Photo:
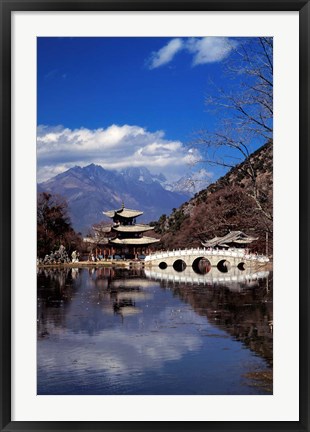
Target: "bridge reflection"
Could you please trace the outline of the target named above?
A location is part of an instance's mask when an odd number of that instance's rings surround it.
[[[161,322],[161,330],[170,326],[169,316],[165,314],[166,303],[159,301],[160,294],[156,288],[159,284],[163,291],[173,293],[172,299],[178,298],[189,305],[199,316],[207,317],[208,321],[228,333],[235,339],[241,341],[251,350],[272,364],[272,328],[273,318],[272,295],[272,272],[262,270],[253,272],[246,270],[242,271],[237,268],[230,269],[229,273],[223,274],[215,268],[205,275],[196,274],[189,266],[181,273],[171,268],[164,270],[158,269],[132,270],[101,268],[77,269],[41,269],[38,274],[38,338],[43,339],[52,334],[61,334],[69,329],[75,334],[85,333],[89,335],[93,335],[108,331],[115,325],[114,317],[120,317],[123,322],[129,319],[139,327],[143,321],[144,328],[154,330],[152,326],[154,322]],[[212,337],[211,327],[201,326],[197,333],[202,337]],[[171,304],[168,308],[179,311]],[[180,312],[178,318],[182,321]]]
[[[207,274],[198,274],[190,267],[186,267],[182,273],[176,270],[172,267],[168,267],[164,269],[159,268],[145,269],[145,275],[149,278],[154,280],[189,284],[210,285],[228,283],[232,290],[233,289],[240,290],[240,283],[246,283],[248,287],[257,285],[257,281],[260,279],[268,278],[270,272],[262,269],[263,270],[258,269],[254,272],[250,269],[241,270],[237,267],[231,268],[226,274],[216,268],[212,268]]]

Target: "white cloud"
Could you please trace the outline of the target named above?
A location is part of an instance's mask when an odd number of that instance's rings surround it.
[[[182,39],[176,38],[168,42],[168,44],[166,45],[158,51],[151,54],[149,69],[153,69],[168,63],[173,59],[177,52],[183,49],[183,43]]]
[[[138,126],[124,125],[112,125],[105,129],[101,128],[93,130],[82,128],[72,130],[61,126],[52,127],[40,125],[37,132],[37,150],[38,168],[37,175],[38,183],[46,180],[74,166],[84,166],[94,163],[102,166],[107,169],[123,169],[129,167],[145,167],[155,174],[163,173],[169,181],[178,180],[193,161],[199,159],[199,153],[185,147],[182,142],[167,139],[163,131],[150,132],[144,128]]]
[[[52,363],[53,370],[69,371],[75,375],[86,370],[103,371],[110,376],[117,375],[120,380],[126,379],[126,373],[130,372],[133,364],[136,370],[145,371],[152,369],[159,369],[163,367],[165,362],[178,360],[190,352],[196,351],[200,348],[202,343],[201,336],[197,335],[189,335],[183,332],[173,335],[174,341],[173,346],[171,343],[171,334],[166,334],[153,332],[151,342],[146,333],[136,337],[135,332],[129,329],[127,333],[117,332],[107,329],[105,331],[93,336],[92,339],[94,347],[92,351],[83,349],[89,344],[89,336],[82,333],[74,333],[74,342],[70,341],[63,345],[63,350],[55,350],[53,344],[41,344],[38,354],[38,362],[41,368],[46,369],[50,369]],[[82,360],[72,366],[72,360],[77,354]],[[48,332],[52,333],[54,329],[50,327]],[[132,342],[133,338],[135,341],[134,345]],[[119,373],[120,369],[122,372],[121,376]]]
[[[223,60],[228,57],[231,52],[236,46],[236,42],[233,40],[226,37],[206,37],[201,39],[193,38],[188,40],[186,46],[187,50],[194,55],[193,60],[193,65],[196,65],[210,63],[219,62]]]
[[[158,51],[152,53],[149,62],[149,69],[154,69],[164,65],[172,61],[176,53],[182,50],[184,50],[193,55],[193,66],[203,64],[219,62],[228,57],[233,49],[237,46],[237,42],[235,40],[225,37],[206,37],[202,38],[192,38],[183,40],[179,38],[173,39],[166,45]]]
[[[161,369],[166,362],[178,360],[188,353],[198,351],[202,344],[202,338],[198,331],[194,334],[187,334],[182,326],[171,327],[171,323],[179,321],[179,312],[166,306],[158,312],[145,314],[140,322],[143,326],[143,332],[138,333],[137,338],[136,326],[126,325],[126,332],[111,330],[107,328],[98,331],[90,337],[87,332],[77,331],[76,320],[77,306],[80,314],[80,305],[77,305],[77,301],[74,297],[67,314],[69,328],[63,329],[59,326],[55,326],[52,320],[48,323],[48,333],[66,341],[62,346],[62,350],[55,350],[54,343],[39,341],[38,360],[40,368],[48,371],[57,370],[64,372],[70,371],[71,374],[78,375],[86,370],[97,371],[104,371],[112,380],[114,376],[119,381],[126,380],[129,373],[134,369],[142,372]],[[183,309],[182,314],[182,321],[198,326],[207,325],[203,317],[198,316],[190,309]],[[146,297],[140,297],[139,302],[142,311],[146,308],[149,296],[148,288],[152,289],[160,284],[148,280],[148,286],[139,293],[146,294]],[[113,302],[105,301],[103,316],[113,313]],[[124,322],[134,322],[131,317],[125,317]],[[158,321],[166,331],[158,331]],[[89,344],[92,340],[92,349],[85,349]],[[173,333],[173,345],[169,342]],[[93,311],[98,313],[98,309],[93,307]],[[148,337],[151,331],[152,338]],[[73,358],[77,360],[73,364]],[[138,325],[139,319],[135,320]]]

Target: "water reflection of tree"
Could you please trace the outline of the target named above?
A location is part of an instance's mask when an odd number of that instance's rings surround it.
[[[77,280],[79,275],[79,270],[66,268],[61,269],[57,268],[43,268],[38,270],[37,279],[37,331],[39,339],[49,335],[51,326],[61,328],[65,327],[66,315],[67,306],[74,296],[76,292],[73,285],[73,281]]]
[[[69,329],[74,332],[85,332],[92,334],[99,332],[113,325],[113,319],[122,318],[129,314],[140,313],[136,301],[142,299],[145,287],[155,283],[146,278],[142,270],[124,270],[104,268],[93,268],[72,273],[71,269],[42,269],[38,276],[38,337],[44,337],[51,331]],[[266,359],[272,365],[272,283],[267,290],[265,278],[249,283],[237,284],[194,285],[162,282],[160,287],[170,289],[174,295],[190,305],[200,316],[206,316],[211,323],[222,328],[236,339],[241,341],[254,352]],[[91,313],[85,309],[91,307]]]
[[[245,284],[241,286],[239,290],[233,289],[227,285],[222,285],[218,284],[212,287],[208,286],[181,284],[161,283],[162,287],[167,287],[172,290],[174,295],[178,295],[180,299],[190,304],[199,315],[206,316],[211,323],[222,328],[236,339],[242,342],[253,351],[266,359],[269,365],[272,365],[273,359],[273,347],[272,324],[273,316],[272,295],[272,285],[270,281],[266,290],[266,280],[260,278],[255,286],[249,287]]]

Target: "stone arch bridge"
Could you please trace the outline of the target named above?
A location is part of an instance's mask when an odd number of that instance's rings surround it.
[[[145,257],[145,267],[159,267],[161,270],[171,266],[177,271],[184,271],[186,267],[192,267],[195,272],[203,274],[208,272],[212,267],[216,267],[220,271],[224,273],[228,272],[230,268],[237,267],[240,271],[250,267],[256,267],[259,265],[263,265],[269,262],[269,258],[265,256],[244,253],[246,252],[242,250],[227,249],[229,250],[221,250],[201,248],[193,248],[189,249],[182,249],[170,251],[162,251],[153,253]]]

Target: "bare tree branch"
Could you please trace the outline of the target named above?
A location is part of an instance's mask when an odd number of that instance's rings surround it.
[[[232,78],[237,77],[237,88],[231,87],[229,93],[221,88],[215,87],[216,96],[209,96],[206,100],[206,105],[217,111],[219,121],[214,131],[203,131],[195,145],[202,145],[202,152],[204,156],[199,162],[211,165],[217,165],[227,168],[234,168],[237,159],[245,164],[241,169],[244,175],[250,179],[252,186],[250,195],[254,201],[257,209],[267,220],[272,220],[272,215],[262,204],[263,194],[258,184],[257,173],[250,156],[252,144],[265,143],[272,140],[273,126],[273,39],[268,37],[255,38],[245,39],[244,43],[238,45],[233,56],[227,60],[226,68]],[[230,151],[223,157],[223,151],[226,147]],[[240,76],[245,77],[240,86]],[[212,157],[205,153],[213,151]]]

